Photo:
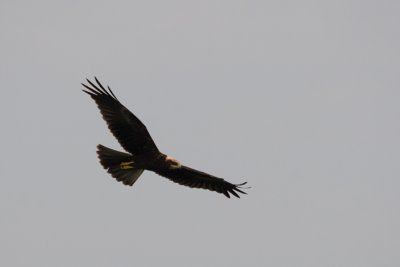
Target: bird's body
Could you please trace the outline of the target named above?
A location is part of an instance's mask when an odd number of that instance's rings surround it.
[[[195,188],[202,188],[221,193],[228,197],[232,195],[239,197],[238,193],[246,194],[241,190],[241,186],[245,184],[232,184],[220,178],[211,175],[188,167],[183,165],[175,159],[160,152],[144,124],[126,108],[120,103],[110,88],[107,91],[95,77],[97,85],[88,80],[89,85],[81,84],[88,90],[82,90],[91,96],[97,104],[104,119],[107,123],[110,130],[121,145],[128,153],[117,151],[106,147],[102,145],[98,145],[98,156],[102,165],[117,181],[121,181],[126,185],[132,186],[144,170],[152,171],[179,184]]]

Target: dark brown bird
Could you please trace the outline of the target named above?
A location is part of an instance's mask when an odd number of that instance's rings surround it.
[[[160,152],[145,126],[139,119],[120,103],[110,88],[105,89],[95,76],[96,84],[87,79],[88,85],[81,83],[88,90],[82,90],[89,95],[96,103],[103,117],[112,133],[121,145],[128,153],[120,152],[106,147],[102,145],[98,145],[97,153],[102,165],[116,180],[121,182],[126,185],[132,186],[142,173],[146,170],[152,171],[179,184],[195,188],[202,188],[221,193],[229,198],[231,194],[239,198],[239,193],[247,194],[241,190],[246,183],[236,184],[229,183],[223,179],[211,175],[188,167],[183,165],[175,159]]]

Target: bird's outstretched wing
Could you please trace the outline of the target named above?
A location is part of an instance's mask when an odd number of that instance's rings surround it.
[[[151,153],[158,152],[158,149],[145,126],[139,119],[120,103],[109,87],[108,90],[105,89],[95,76],[96,85],[87,79],[88,85],[81,83],[88,90],[82,90],[86,93],[89,94],[96,103],[100,111],[110,130],[124,149],[133,154]]]
[[[246,182],[239,184],[232,184],[228,182],[221,178],[216,177],[200,171],[187,167],[182,165],[180,168],[157,171],[158,174],[167,178],[176,183],[193,188],[199,188],[206,189],[220,193],[224,194],[226,197],[230,198],[230,193],[236,197],[240,198],[238,193],[247,194],[241,190],[243,185],[244,185],[248,182]]]

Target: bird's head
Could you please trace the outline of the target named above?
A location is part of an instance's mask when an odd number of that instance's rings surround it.
[[[176,160],[176,159],[169,156],[168,155],[165,159],[165,160],[168,164],[170,169],[177,169],[182,167],[180,166],[182,166],[180,162]]]

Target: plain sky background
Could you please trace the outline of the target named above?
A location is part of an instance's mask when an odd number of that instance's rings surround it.
[[[0,3],[1,152],[0,209],[0,266],[7,266],[319,266],[400,266],[400,123],[400,1],[394,1],[92,1],[4,1]],[[144,122],[161,150],[188,165],[238,183],[247,180],[252,188],[240,199],[229,199],[213,192],[182,187],[152,173],[145,172],[133,187],[126,187],[112,179],[98,163],[94,148],[99,143],[117,149],[121,148],[108,130],[93,101],[81,91],[80,82],[95,75],[112,88],[119,99]]]

